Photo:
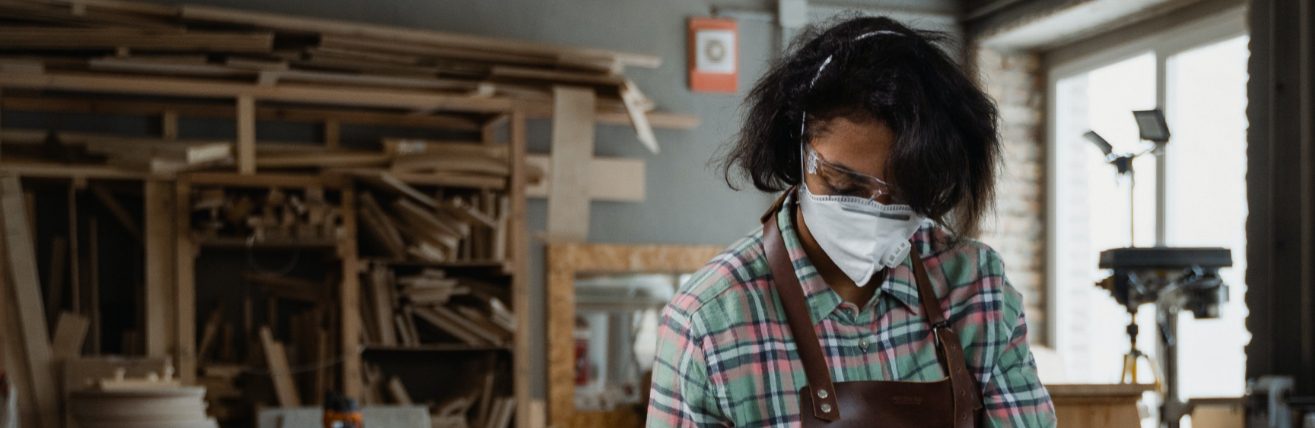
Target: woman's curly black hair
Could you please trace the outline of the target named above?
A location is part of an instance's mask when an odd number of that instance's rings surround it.
[[[727,183],[738,190],[732,179],[734,169],[761,191],[776,192],[801,183],[800,145],[808,135],[801,135],[800,121],[806,111],[811,130],[814,122],[839,117],[880,119],[897,135],[885,168],[886,178],[895,185],[904,202],[917,211],[949,229],[956,237],[975,237],[980,220],[991,207],[1000,155],[996,105],[936,43],[946,40],[943,33],[913,30],[887,17],[857,17],[828,26],[807,28],[793,43],[788,54],[776,61],[750,92],[743,106],[748,110],[741,129],[721,164]],[[833,59],[820,75],[816,74],[828,55]]]

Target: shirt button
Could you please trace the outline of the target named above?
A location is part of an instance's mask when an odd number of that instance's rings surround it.
[[[865,352],[868,350],[869,344],[869,343],[866,338],[859,340],[858,345],[861,350]]]

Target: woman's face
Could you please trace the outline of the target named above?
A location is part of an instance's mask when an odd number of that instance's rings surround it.
[[[884,122],[870,118],[837,117],[832,119],[809,124],[813,134],[811,146],[825,161],[859,174],[878,178],[892,186],[896,185],[885,178],[884,167],[895,139],[894,133]],[[853,186],[864,185],[862,178],[832,170],[818,169],[819,173],[804,174],[804,178],[810,190],[818,194],[847,194]],[[882,203],[892,203],[891,195],[887,193],[875,199]]]

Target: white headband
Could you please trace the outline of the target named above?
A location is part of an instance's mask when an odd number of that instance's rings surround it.
[[[878,30],[861,34],[851,41],[857,42],[876,35],[884,35],[903,36],[903,34],[895,31],[887,30]],[[822,73],[831,62],[834,54],[826,57],[811,80],[808,89],[811,90]],[[804,134],[806,119],[806,111],[801,117],[801,139]]]

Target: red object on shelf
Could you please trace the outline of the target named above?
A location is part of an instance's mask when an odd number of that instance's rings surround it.
[[[693,17],[688,20],[688,61],[690,90],[698,92],[735,93],[738,89],[738,26],[734,20],[711,18]]]

